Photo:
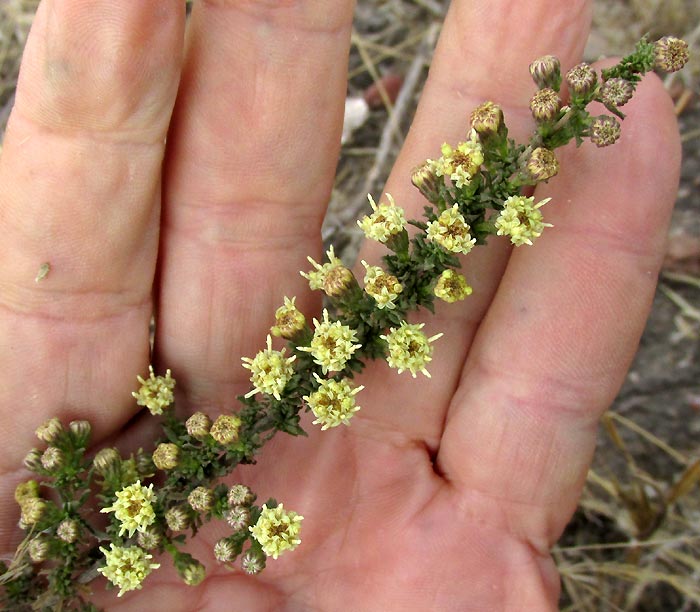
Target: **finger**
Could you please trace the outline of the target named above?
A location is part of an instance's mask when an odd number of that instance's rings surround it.
[[[482,102],[491,100],[502,106],[511,136],[522,142],[533,128],[528,101],[536,89],[529,75],[528,63],[543,54],[557,54],[564,67],[578,62],[588,34],[590,19],[590,2],[580,1],[563,3],[547,0],[536,2],[454,2],[450,7],[415,119],[385,189],[407,213],[407,218],[421,218],[425,200],[410,182],[411,170],[428,158],[438,158],[441,144],[465,139],[471,111]],[[402,430],[412,438],[425,438],[434,449],[442,433],[445,410],[457,384],[463,361],[479,323],[494,294],[510,252],[506,241],[494,241],[475,250],[463,259],[464,273],[474,290],[472,295],[460,304],[437,305],[437,316],[417,315],[427,321],[426,330],[431,334],[443,331],[444,335],[435,345],[430,380],[406,381],[407,373],[397,385],[397,404],[403,406],[399,415],[394,407],[384,403],[364,416]],[[394,377],[381,366],[367,378],[365,398],[388,377]],[[386,251],[371,243],[365,246],[360,256],[371,261],[379,258]],[[430,408],[426,407],[424,397],[430,397]]]
[[[318,256],[320,248],[320,225],[330,193],[339,148],[353,3],[348,1],[330,3],[314,0],[282,3],[244,0],[195,3],[185,67],[169,145],[165,221],[160,264],[159,315],[156,340],[157,360],[173,370],[186,396],[199,406],[232,407],[236,394],[248,389],[249,373],[241,367],[240,355],[251,356],[261,349],[283,295],[296,295],[306,286],[298,271],[307,268],[306,255]],[[302,297],[297,305],[309,306]]]
[[[164,140],[177,87],[184,23],[181,2],[172,0],[155,4],[132,0],[116,4],[110,1],[47,0],[41,4],[26,48],[14,109],[8,125],[0,166],[0,228],[4,241],[0,256],[0,410],[4,411],[2,469],[14,468],[33,443],[33,429],[50,416],[91,419],[98,436],[130,417],[134,403],[130,392],[148,360],[148,327],[151,314],[151,290],[157,250],[160,171]],[[35,282],[42,264],[47,276]]]
[[[600,151],[588,143],[578,149],[566,148],[561,156],[562,173],[554,182],[537,190],[536,198],[552,197],[545,215],[553,225],[533,247],[516,249],[487,316],[481,326],[464,369],[458,392],[450,411],[438,459],[446,476],[464,490],[476,491],[483,502],[498,508],[498,515],[514,532],[531,537],[541,549],[555,541],[574,509],[593,452],[597,420],[617,392],[634,353],[649,310],[664,251],[666,231],[677,187],[681,151],[673,109],[660,81],[651,75],[641,84],[635,102],[627,105],[622,137],[615,146]]]

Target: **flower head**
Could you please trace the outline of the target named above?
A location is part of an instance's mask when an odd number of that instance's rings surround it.
[[[601,115],[595,119],[591,127],[591,133],[590,140],[598,147],[605,147],[613,144],[619,139],[621,132],[621,126],[616,118],[604,115]]]
[[[206,487],[202,486],[198,486],[190,492],[187,499],[190,506],[197,512],[204,513],[209,512],[212,508],[215,500],[214,493]]]
[[[209,433],[211,426],[211,420],[207,415],[198,411],[194,413],[187,419],[185,424],[188,434],[198,440],[203,440]]]
[[[558,89],[561,81],[560,62],[558,58],[552,55],[547,55],[534,60],[529,67],[530,73],[536,85],[541,88],[547,88]]]
[[[280,351],[272,350],[271,345],[271,336],[267,335],[267,348],[261,351],[253,358],[242,358],[244,368],[249,369],[252,373],[250,380],[255,387],[244,397],[250,397],[258,393],[263,393],[274,396],[277,400],[281,400],[281,394],[294,372],[292,364],[296,356],[284,358],[285,348]]]
[[[105,566],[98,568],[98,572],[102,574],[114,585],[120,589],[118,597],[129,591],[142,588],[142,582],[153,570],[159,568],[161,564],[151,563],[152,556],[138,546],[122,547],[115,546],[114,543],[110,543],[110,550],[100,547],[100,551],[104,554],[106,562]]]
[[[131,394],[136,398],[138,405],[147,407],[153,416],[162,414],[164,408],[168,408],[174,400],[174,395],[173,390],[175,386],[175,381],[171,376],[171,371],[168,369],[165,376],[155,376],[153,367],[149,365],[149,376],[147,380],[137,375],[137,379],[141,385],[138,391]]]
[[[228,415],[224,414],[217,417],[212,426],[209,433],[216,442],[222,445],[226,445],[235,442],[238,438],[239,430],[241,423],[241,419],[236,415]]]
[[[154,451],[152,457],[153,462],[157,469],[164,470],[170,470],[175,468],[178,464],[178,460],[180,451],[178,446],[173,443],[160,443]]]
[[[566,82],[571,91],[574,95],[583,96],[588,95],[593,89],[597,81],[597,75],[595,70],[590,64],[583,62],[570,69],[566,74]]]
[[[453,182],[457,188],[461,188],[469,184],[472,178],[478,171],[484,160],[483,151],[476,130],[472,129],[469,140],[458,144],[455,149],[446,142],[441,147],[442,156],[435,162],[436,174],[440,176],[448,176]]]
[[[285,510],[282,503],[276,507],[270,508],[263,504],[261,515],[254,526],[249,527],[250,532],[260,545],[265,554],[275,559],[286,550],[294,550],[300,543],[299,535],[303,518],[295,512]]]
[[[63,433],[64,429],[59,419],[54,417],[45,422],[36,429],[35,434],[38,439],[49,444],[53,442]]]
[[[554,120],[558,114],[562,104],[561,100],[557,92],[549,88],[544,88],[535,93],[530,102],[530,109],[535,120],[539,122],[546,122]]]
[[[365,268],[367,272],[364,278],[365,287],[365,291],[375,299],[378,308],[395,309],[395,303],[394,302],[403,288],[396,277],[383,271],[381,267],[377,266],[370,266],[366,261],[362,260],[362,264]]]
[[[101,509],[101,513],[114,512],[115,516],[121,523],[119,536],[128,531],[128,536],[132,537],[135,531],[143,531],[154,522],[156,517],[152,504],[154,500],[153,483],[146,487],[137,482],[124,488],[116,493],[116,499],[112,506]]]
[[[390,237],[400,233],[404,228],[406,224],[405,214],[402,208],[397,206],[392,196],[386,193],[389,204],[380,203],[378,207],[371,195],[368,194],[368,199],[374,212],[370,215],[364,217],[357,222],[367,238],[375,240],[385,244]]]
[[[654,59],[655,67],[667,72],[674,72],[680,70],[687,62],[689,58],[688,44],[684,40],[671,36],[666,36],[655,42],[654,49]]]
[[[470,227],[466,222],[459,210],[456,204],[442,212],[436,221],[429,222],[427,228],[427,238],[437,243],[447,250],[453,252],[466,254],[470,252],[476,241],[470,234]]]
[[[429,338],[421,331],[425,324],[410,324],[404,321],[399,328],[391,328],[387,334],[379,336],[387,342],[389,353],[387,360],[389,366],[398,370],[398,373],[409,370],[414,378],[419,371],[429,378],[431,377],[425,366],[432,360],[432,348],[430,344],[441,337],[442,333],[433,336]]]
[[[551,178],[557,174],[559,170],[559,163],[553,151],[549,149],[541,147],[537,147],[532,152],[530,158],[527,163],[527,168],[528,172],[533,179],[537,181],[545,181]]]
[[[600,100],[608,107],[617,107],[622,106],[628,102],[632,97],[634,93],[634,86],[631,82],[621,78],[616,77],[606,80],[603,84],[600,91]]]
[[[331,379],[322,379],[314,372],[314,376],[319,383],[319,388],[308,396],[302,398],[307,402],[313,413],[317,417],[312,424],[321,424],[323,430],[343,424],[348,425],[351,416],[361,408],[355,404],[354,396],[362,390],[364,386],[353,387],[345,380],[338,381]]]
[[[464,299],[472,293],[472,287],[469,286],[464,276],[448,268],[442,272],[434,288],[434,292],[435,296],[449,303],[453,303]]]
[[[532,245],[532,240],[540,236],[545,227],[552,227],[552,225],[542,221],[542,213],[538,210],[552,198],[547,198],[534,205],[534,197],[510,196],[504,203],[504,207],[496,220],[497,235],[508,235],[514,245],[519,246],[525,244]]]
[[[357,349],[361,348],[361,344],[355,344],[358,339],[356,331],[338,321],[331,322],[328,317],[328,311],[324,309],[322,323],[313,318],[315,329],[314,334],[309,347],[301,346],[296,348],[301,351],[310,352],[313,356],[316,363],[321,366],[324,374],[335,371],[341,371]]]
[[[435,203],[439,197],[440,189],[440,184],[445,182],[436,173],[436,162],[432,160],[427,160],[421,165],[415,168],[412,172],[411,179],[412,183],[424,196],[429,201]]]
[[[315,270],[309,271],[308,273],[300,272],[301,276],[307,279],[312,290],[322,289],[329,297],[337,297],[343,294],[347,289],[351,287],[354,280],[352,272],[335,256],[333,246],[327,251],[328,262],[323,264],[318,264],[312,257],[307,257],[308,261],[314,266]]]
[[[276,310],[275,315],[275,324],[270,330],[272,335],[278,337],[282,337],[286,339],[290,339],[305,328],[306,322],[304,315],[295,307],[295,297],[289,298],[285,296],[283,305]]]
[[[475,108],[470,115],[470,122],[472,127],[477,133],[485,136],[491,134],[497,133],[503,122],[504,117],[502,109],[497,105],[491,101],[487,101]]]

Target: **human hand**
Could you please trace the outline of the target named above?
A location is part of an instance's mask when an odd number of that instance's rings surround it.
[[[320,255],[319,227],[331,187],[340,136],[352,2],[213,1],[196,3],[183,53],[184,13],[181,2],[44,0],[25,53],[21,79],[0,162],[0,221],[5,241],[0,261],[0,406],[3,411],[2,546],[11,549],[17,516],[11,490],[26,474],[16,472],[37,425],[52,416],[90,419],[96,438],[134,447],[148,442],[132,428],[134,376],[147,370],[149,322],[155,304],[158,316],[154,360],[158,369],[171,368],[178,382],[180,410],[215,413],[236,408],[235,396],[250,388],[239,358],[259,351],[282,295],[298,295],[297,304],[308,314],[320,306],[297,271],[307,269],[306,255]],[[430,379],[412,380],[376,363],[362,377],[363,390],[351,427],[321,432],[308,424],[309,439],[279,437],[265,449],[255,469],[242,468],[235,479],[250,484],[263,499],[272,494],[305,517],[301,546],[254,577],[216,567],[210,549],[221,534],[213,525],[192,541],[193,554],[208,565],[209,576],[199,588],[186,587],[166,563],[137,591],[118,599],[95,588],[99,603],[113,609],[320,609],[542,610],[555,608],[559,579],[548,551],[573,511],[592,452],[597,418],[616,392],[633,353],[653,294],[678,173],[679,149],[671,106],[657,80],[649,79],[629,108],[621,141],[612,149],[563,150],[561,175],[538,189],[538,197],[552,197],[546,220],[554,224],[533,246],[512,251],[503,239],[471,253],[463,264],[474,293],[466,302],[439,309],[426,327],[446,335],[436,344]],[[501,104],[514,137],[523,139],[532,127],[527,103],[534,89],[526,70],[531,58],[556,53],[565,68],[578,62],[588,31],[590,3],[453,2],[418,113],[387,188],[411,217],[424,205],[408,180],[411,167],[463,135],[470,110],[488,98]],[[33,280],[42,262],[50,262],[50,274],[38,284]]]

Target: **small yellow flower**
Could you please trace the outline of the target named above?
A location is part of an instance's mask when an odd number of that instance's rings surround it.
[[[143,580],[155,569],[159,568],[160,564],[149,562],[153,557],[138,546],[119,547],[110,542],[110,550],[100,547],[100,551],[104,554],[106,562],[105,566],[98,568],[98,572],[102,574],[114,585],[120,589],[118,597],[129,591],[142,588]]]
[[[371,195],[368,194],[368,199],[374,212],[370,216],[365,216],[357,222],[367,238],[375,240],[385,244],[390,237],[400,233],[404,229],[406,222],[404,210],[396,205],[392,196],[387,193],[386,196],[389,204],[376,204]]]
[[[472,128],[469,141],[459,143],[456,149],[445,142],[441,148],[442,156],[436,162],[435,168],[437,176],[448,176],[454,183],[456,187],[461,188],[469,184],[472,178],[478,171],[484,160],[482,147],[476,131]]]
[[[281,394],[294,372],[292,364],[296,356],[285,358],[284,356],[286,349],[279,351],[271,350],[271,336],[267,335],[267,348],[261,351],[253,358],[242,358],[244,368],[249,369],[252,373],[250,380],[255,388],[244,396],[249,398],[257,393],[263,393],[274,396],[277,400],[281,400]]]
[[[168,408],[174,400],[173,390],[175,386],[175,381],[171,376],[171,371],[167,369],[165,377],[159,376],[155,376],[153,367],[149,365],[149,379],[144,379],[138,375],[137,378],[141,386],[138,392],[131,392],[136,399],[138,405],[147,407],[153,415],[162,415],[163,409]]]
[[[359,386],[354,388],[345,380],[338,381],[331,379],[322,379],[314,372],[314,376],[320,384],[319,388],[308,396],[302,398],[307,402],[313,413],[317,417],[312,424],[321,424],[323,430],[343,424],[349,425],[349,420],[355,412],[359,411],[360,407],[355,404],[354,396],[365,387]]]
[[[469,286],[464,276],[450,269],[444,271],[438,279],[434,289],[434,294],[439,298],[449,303],[453,303],[464,299],[473,292],[472,287]]]
[[[386,361],[390,367],[397,369],[399,374],[406,370],[410,371],[414,379],[419,371],[429,378],[431,377],[425,366],[432,360],[432,348],[429,344],[442,337],[442,332],[429,338],[421,331],[425,324],[409,324],[404,321],[399,328],[390,328],[388,334],[379,336],[388,343],[389,354]]]
[[[306,322],[304,315],[295,307],[295,297],[289,298],[285,296],[283,305],[276,310],[275,317],[275,324],[270,331],[273,336],[289,339],[293,338],[296,334],[304,329]]]
[[[116,493],[116,500],[112,506],[101,510],[100,513],[114,512],[116,517],[121,523],[119,536],[128,531],[128,536],[132,537],[135,531],[144,531],[154,522],[156,518],[152,503],[156,497],[151,483],[148,488],[140,484],[140,480],[133,484],[128,486]]]
[[[335,255],[332,245],[326,254],[329,260],[327,263],[321,264],[317,263],[313,258],[307,256],[307,260],[314,266],[315,270],[309,271],[308,273],[300,272],[301,276],[307,279],[312,290],[322,290],[328,295],[332,297],[337,297],[350,287],[354,279],[351,271]]]
[[[323,315],[323,322],[313,319],[315,328],[314,335],[309,346],[298,346],[298,350],[312,353],[315,363],[321,366],[324,374],[335,371],[341,371],[357,349],[361,348],[361,344],[354,344],[358,339],[356,331],[338,321],[331,322],[328,317],[328,311],[324,308]]]
[[[471,251],[476,241],[470,234],[470,227],[460,212],[457,203],[454,206],[443,211],[436,221],[429,222],[427,228],[427,238],[437,243],[450,252],[467,254]]]
[[[364,276],[365,290],[368,294],[374,298],[379,308],[395,309],[395,304],[394,302],[403,289],[396,276],[385,273],[380,266],[370,266],[365,260],[360,261],[368,273]]]
[[[523,244],[532,245],[532,240],[540,236],[545,227],[552,227],[552,225],[542,221],[542,213],[538,210],[552,198],[547,198],[534,205],[534,197],[510,196],[504,203],[504,207],[496,220],[495,225],[498,235],[508,235],[514,245],[519,246]]]
[[[251,533],[261,546],[265,554],[275,559],[286,550],[294,550],[300,543],[299,534],[303,517],[292,511],[285,511],[282,503],[272,509],[263,504],[261,515],[254,526],[248,527]]]

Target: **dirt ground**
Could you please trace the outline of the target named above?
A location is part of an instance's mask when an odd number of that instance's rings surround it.
[[[695,0],[598,0],[593,32],[586,52],[586,60],[625,52],[642,33],[680,35],[691,41],[695,58],[679,77],[666,81],[677,105],[684,156],[677,203],[672,223],[667,257],[651,315],[630,373],[601,430],[598,452],[580,507],[555,553],[564,578],[561,609],[581,611],[608,610],[700,610],[700,487],[700,376],[700,3]],[[447,2],[440,0],[359,0],[350,66],[349,95],[360,96],[379,79],[394,102],[391,118],[381,102],[343,146],[336,183],[323,236],[351,260],[360,241],[354,221],[364,210],[367,192],[379,194],[408,125],[430,62],[431,52]],[[19,55],[37,0],[0,0],[0,133],[11,107]],[[387,75],[399,75],[403,84],[399,90],[396,79],[381,79]]]

